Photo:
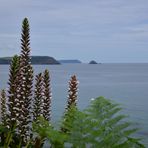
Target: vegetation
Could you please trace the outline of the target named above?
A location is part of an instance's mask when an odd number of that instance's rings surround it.
[[[0,147],[9,148],[19,148],[23,147],[28,148],[40,148],[45,146],[43,145],[48,143],[49,147],[54,148],[60,148],[69,147],[76,148],[95,147],[109,148],[107,147],[116,148],[120,147],[127,148],[138,148],[145,147],[139,141],[139,139],[134,138],[133,134],[137,131],[137,129],[133,129],[130,123],[126,121],[126,116],[120,114],[119,112],[121,109],[118,105],[103,97],[99,97],[93,100],[90,105],[85,110],[81,111],[77,108],[77,103],[78,81],[75,75],[72,76],[69,82],[68,93],[68,98],[66,107],[62,119],[61,119],[59,128],[54,127],[51,122],[51,103],[52,97],[51,93],[50,74],[47,69],[42,73],[37,74],[35,78],[35,85],[33,88],[33,69],[31,64],[30,53],[30,46],[29,25],[28,18],[24,18],[22,25],[21,50],[20,56],[14,56],[11,62],[10,66],[8,86],[9,87],[7,91],[3,90],[2,89],[0,97],[1,107],[1,113],[0,136]]]
[[[143,145],[139,143],[139,139],[133,138],[132,134],[137,130],[130,127],[130,123],[125,121],[126,116],[118,114],[118,113],[121,109],[117,104],[113,103],[109,100],[108,100],[103,97],[99,97],[92,101],[89,107],[83,111],[78,110],[75,106],[71,106],[71,107],[68,114],[63,118],[62,122],[64,122],[64,125],[68,132],[62,132],[57,129],[56,129],[47,121],[43,118],[41,116],[36,124],[36,121],[33,125],[33,128],[36,133],[42,138],[40,139],[48,139],[50,147],[68,147],[81,148],[85,148],[88,146],[94,148],[98,147],[105,148],[112,147],[110,148],[115,148],[119,147],[124,148],[135,148],[135,147],[139,148],[144,147]],[[65,120],[66,117],[66,122]]]

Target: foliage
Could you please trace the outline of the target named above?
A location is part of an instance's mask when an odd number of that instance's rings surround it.
[[[58,131],[51,126],[47,121],[42,118],[39,119],[37,123],[34,123],[34,131],[38,133],[40,137],[45,138],[43,139],[47,138],[51,147],[66,147],[83,148],[90,147],[95,148],[97,147],[106,148],[110,147],[115,148],[121,147],[122,148],[136,148],[134,147],[140,148],[144,148],[144,145],[143,145],[139,142],[140,140],[133,137],[133,134],[138,130],[131,127],[131,123],[127,122],[125,118],[127,117],[118,113],[121,109],[118,104],[113,103],[109,100],[102,97],[99,97],[92,101],[89,107],[83,111],[79,111],[75,106],[72,106],[68,113],[64,117],[64,125],[68,132],[62,132]]]
[[[76,121],[72,122],[71,129],[71,133],[69,138],[70,142],[71,143],[76,147],[85,147],[88,145],[91,147],[102,147],[107,148],[108,146],[113,148],[120,147],[132,148],[137,147],[144,147],[143,145],[139,143],[139,139],[133,138],[132,135],[138,129],[135,129],[131,128],[130,123],[125,120],[125,116],[118,113],[121,109],[117,104],[115,104],[108,100],[102,97],[99,97],[92,101],[90,106],[85,110],[82,112],[78,111],[75,115],[75,120]]]
[[[56,147],[56,146],[60,147],[63,146],[64,141],[67,139],[67,135],[61,132],[56,129],[43,117],[39,117],[37,121],[33,123],[33,130],[37,135],[39,140],[40,139],[41,141],[45,141],[43,140],[47,139],[52,147]]]

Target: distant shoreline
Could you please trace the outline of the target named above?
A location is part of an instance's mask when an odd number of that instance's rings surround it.
[[[31,56],[31,63],[34,65],[46,65],[44,64],[51,65],[56,65],[61,63],[55,59],[55,58],[47,56]],[[3,65],[7,65],[11,63],[11,61],[12,57],[4,57],[0,58],[0,64]]]

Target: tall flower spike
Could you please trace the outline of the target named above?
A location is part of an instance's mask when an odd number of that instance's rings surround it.
[[[20,66],[18,78],[19,84],[18,92],[17,96],[20,102],[19,111],[20,109],[19,122],[19,132],[23,142],[26,143],[30,135],[29,131],[30,131],[31,113],[32,95],[33,74],[33,69],[31,65],[30,52],[30,44],[29,27],[29,23],[27,18],[25,18],[22,23],[22,30],[21,47],[22,51],[21,49],[20,62]]]
[[[0,98],[1,104],[1,121],[4,126],[7,126],[7,121],[6,120],[7,116],[7,112],[6,101],[6,94],[5,90],[1,90]]]
[[[76,106],[77,104],[77,99],[78,87],[78,83],[77,79],[75,75],[71,76],[71,78],[69,82],[68,98],[67,104],[67,108],[65,109],[69,110],[73,104],[73,106]]]
[[[9,75],[9,79],[8,86],[9,84],[8,95],[8,117],[7,121],[8,119],[8,124],[10,128],[13,128],[16,123],[18,123],[19,111],[19,100],[17,98],[17,94],[16,90],[18,89],[18,83],[17,79],[19,68],[19,57],[16,55],[15,55],[12,60],[10,66]]]
[[[52,93],[51,95],[50,79],[49,71],[46,69],[44,72],[43,79],[44,93],[43,108],[43,116],[46,120],[50,121],[48,120],[51,120],[51,97]]]
[[[34,96],[33,111],[33,120],[35,121],[37,118],[38,117],[42,114],[42,103],[44,95],[43,97],[42,93],[43,87],[42,89],[43,85],[43,81],[42,80],[43,76],[42,78],[42,73],[40,73],[36,76],[36,77],[35,81],[36,79],[35,87]]]
[[[69,82],[68,97],[66,109],[64,115],[64,119],[61,127],[61,131],[65,133],[69,133],[70,131],[70,127],[71,129],[70,125],[74,120],[75,117],[73,116],[77,105],[77,99],[78,87],[78,83],[77,79],[75,75],[74,75],[72,76],[71,77],[71,78]]]

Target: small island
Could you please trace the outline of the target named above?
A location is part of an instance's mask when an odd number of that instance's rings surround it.
[[[93,60],[88,63],[90,64],[99,64],[95,61]]]

